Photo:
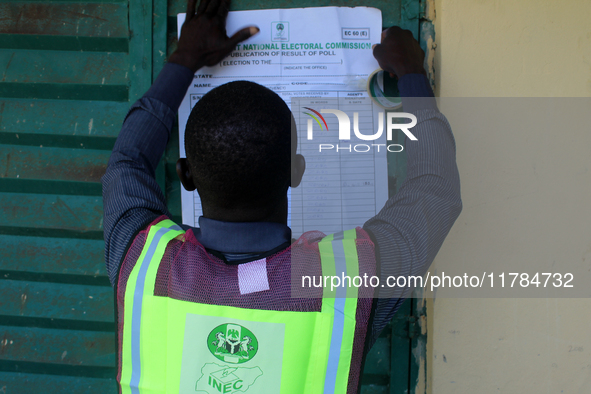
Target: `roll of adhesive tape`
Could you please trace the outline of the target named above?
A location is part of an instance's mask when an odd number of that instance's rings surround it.
[[[378,69],[371,73],[368,79],[367,86],[367,91],[373,101],[381,107],[385,109],[395,109],[401,107],[402,103],[400,97],[387,97],[384,91],[384,79],[386,79],[384,70]]]

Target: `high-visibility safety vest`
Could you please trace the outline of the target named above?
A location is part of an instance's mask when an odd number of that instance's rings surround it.
[[[369,294],[354,286],[340,287],[331,293],[330,285],[317,290],[322,296],[315,298],[294,298],[282,278],[289,274],[291,255],[297,254],[312,265],[319,260],[317,273],[329,276],[357,276],[374,273],[373,245],[364,231],[359,228],[321,238],[316,231],[306,238],[305,234],[288,249],[254,262],[232,265],[206,252],[204,247],[196,241],[191,231],[186,232],[170,220],[162,217],[137,236],[128,252],[120,271],[117,289],[119,339],[118,380],[122,394],[152,394],[175,393],[217,394],[222,393],[274,394],[357,393],[359,388],[364,346],[372,301]]]

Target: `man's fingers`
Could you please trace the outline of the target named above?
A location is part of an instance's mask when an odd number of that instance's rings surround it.
[[[218,16],[225,18],[227,15],[229,11],[230,5],[230,0],[222,0],[217,11]]]
[[[392,26],[387,29],[383,31],[383,36],[384,38],[393,34],[398,34],[403,31],[405,31],[406,30],[398,26]],[[406,31],[408,31],[407,29]]]
[[[237,32],[231,37],[229,39],[226,44],[226,49],[231,50],[239,43],[251,37],[259,32],[261,30],[255,26],[251,26],[246,28],[242,29]]]
[[[196,0],[188,0],[187,3],[186,20],[188,20],[192,18],[195,14]]]
[[[386,53],[386,49],[384,45],[382,44],[378,44],[373,46],[373,55],[379,63],[383,57],[384,57]]]
[[[242,29],[236,33],[230,38],[226,41],[222,48],[207,54],[204,59],[204,64],[208,66],[212,66],[217,64],[225,58],[235,48],[237,44],[251,37],[259,32],[259,27],[252,26]]]
[[[219,0],[209,0],[207,5],[204,11],[205,15],[212,16],[216,14],[218,9],[220,5],[223,1]]]
[[[210,1],[211,0],[200,0],[199,6],[197,10],[197,14],[200,15],[204,14],[205,10],[207,7]]]
[[[377,61],[381,69],[391,73],[394,71],[389,67],[388,62],[386,58],[388,53],[386,46],[382,44],[378,44],[373,46],[373,54]]]

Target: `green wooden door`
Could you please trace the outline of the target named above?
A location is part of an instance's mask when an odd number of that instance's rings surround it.
[[[408,299],[399,310],[391,324],[387,326],[367,357],[362,382],[361,394],[392,394],[415,393],[418,376],[418,361],[412,353],[412,349],[424,349],[424,335],[420,334],[415,323],[418,315],[425,313],[414,299]],[[395,25],[412,31],[415,37],[419,40],[420,8],[420,0],[373,0],[364,2],[348,0],[305,0],[301,1],[269,0],[233,0],[231,10],[328,6],[372,6],[382,10],[383,28]],[[165,172],[165,188],[169,209],[175,220],[181,221],[180,185],[176,176],[175,163],[179,156],[178,131],[176,128],[172,133],[172,139],[167,148],[164,160]],[[391,196],[399,188],[406,174],[406,155],[392,154],[388,156],[389,190]],[[169,0],[168,9],[168,55],[175,49],[177,30],[176,14],[185,12],[186,6],[185,0]],[[400,132],[400,142],[405,136]]]
[[[100,180],[122,121],[129,106],[146,91],[175,44],[177,13],[185,10],[184,0],[120,0],[88,1],[66,0],[58,1],[0,1],[0,369],[0,393],[115,393],[115,330],[113,293],[107,278],[103,259],[102,208]],[[411,341],[408,328],[412,309],[408,301],[398,314],[393,326],[386,329],[367,359],[363,393],[407,393],[413,364],[410,360]],[[178,153],[178,132],[174,133],[157,174],[174,218],[180,221],[180,191],[174,168]],[[384,26],[399,25],[418,33],[418,0],[376,0],[366,4],[380,7],[384,13]],[[250,9],[295,6],[294,1],[235,1],[232,9]],[[393,191],[404,173],[403,161],[389,163]],[[359,5],[352,1],[304,1],[296,6]]]
[[[151,83],[153,52],[152,1],[137,0],[75,1],[31,1],[0,2],[0,207],[0,392],[12,393],[115,393],[115,333],[113,292],[106,276],[103,254],[101,178],[104,172],[110,152],[130,102],[141,96]]]

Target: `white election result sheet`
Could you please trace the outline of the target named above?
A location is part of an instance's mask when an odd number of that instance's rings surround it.
[[[317,122],[313,121],[314,133],[313,141],[307,138],[308,118],[306,106],[319,112],[323,109],[340,109],[348,114],[353,128],[355,111],[359,114],[359,130],[366,135],[375,134],[378,127],[378,116],[384,117],[383,111],[368,96],[366,88],[369,75],[379,67],[372,54],[371,46],[381,40],[381,10],[367,7],[316,7],[314,8],[278,9],[230,12],[227,19],[227,31],[229,36],[244,26],[257,25],[261,32],[241,44],[217,66],[203,68],[196,73],[192,84],[179,109],[180,155],[185,158],[184,131],[191,109],[202,96],[215,87],[236,80],[249,80],[268,87],[281,96],[292,110],[298,127],[298,150],[306,159],[307,167],[301,185],[289,191],[290,205],[288,223],[296,238],[305,231],[318,230],[328,234],[360,226],[382,208],[387,199],[387,166],[385,145],[362,152],[365,148],[354,149],[358,143],[373,144],[386,144],[386,132],[377,140],[361,141],[351,131],[351,140],[339,141],[339,122],[334,114],[323,114],[329,131],[321,129]],[[200,198],[196,192],[188,192],[181,187],[183,223],[196,227],[202,214]],[[335,149],[319,151],[319,144],[333,144]],[[186,14],[178,14],[179,35]],[[336,145],[343,148],[336,152]]]

